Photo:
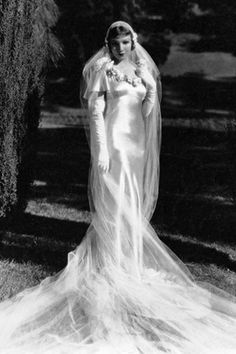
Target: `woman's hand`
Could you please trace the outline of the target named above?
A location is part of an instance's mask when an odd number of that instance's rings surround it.
[[[98,167],[100,171],[100,172],[105,173],[107,173],[109,171],[110,165],[110,160],[109,155],[107,150],[104,150],[100,152],[98,156]]]
[[[136,75],[141,78],[148,90],[156,91],[156,83],[154,79],[149,71],[145,61],[141,60],[137,62]]]

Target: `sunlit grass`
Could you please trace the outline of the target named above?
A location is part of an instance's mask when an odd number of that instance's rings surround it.
[[[75,208],[70,208],[67,206],[63,205],[63,203],[50,203],[47,199],[43,198],[45,199],[31,200],[29,202],[26,211],[27,212],[33,215],[44,216],[50,218],[55,218],[63,220],[69,220],[79,222],[90,223],[91,219],[91,216],[89,211],[83,210],[79,210]]]
[[[194,276],[196,280],[206,283],[208,283],[221,289],[235,296],[236,296],[236,273],[232,271],[227,268],[220,267],[214,264],[207,264],[191,263],[187,263],[187,265],[189,269]]]
[[[53,274],[53,270],[45,267],[47,266],[34,264],[30,262],[25,263],[21,263],[14,261],[4,260],[0,260],[0,301],[8,298],[27,288],[32,287],[36,285],[46,277]]]

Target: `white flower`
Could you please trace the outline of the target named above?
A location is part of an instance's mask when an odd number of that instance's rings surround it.
[[[142,82],[141,78],[134,78],[132,81],[132,85],[135,87],[142,83]]]
[[[110,59],[106,64],[106,70],[111,70],[113,67],[114,63],[115,62]]]
[[[94,70],[97,71],[101,70],[104,65],[106,65],[111,62],[111,59],[109,57],[103,56],[105,57],[102,57],[96,61],[94,66]]]
[[[146,68],[147,67],[147,63],[146,60],[142,59],[141,59],[137,61],[136,64],[139,68]]]

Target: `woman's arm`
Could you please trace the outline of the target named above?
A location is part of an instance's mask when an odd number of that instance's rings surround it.
[[[141,63],[143,64],[139,65],[136,71],[136,74],[141,78],[143,82],[146,87],[147,92],[143,102],[142,109],[144,117],[148,117],[154,107],[155,101],[158,97],[159,103],[161,100],[162,94],[161,81],[159,76],[156,81],[149,71],[145,64]]]
[[[147,91],[145,98],[143,102],[142,111],[143,109],[143,115],[146,117],[148,117],[154,107],[155,101],[157,98],[160,104],[162,96],[162,88],[160,79],[158,78],[154,85],[146,85]]]
[[[109,168],[109,157],[107,145],[106,131],[105,130],[104,113],[106,104],[105,99],[105,92],[99,92],[97,93],[92,93],[89,98],[88,103],[90,122],[91,139],[94,140],[90,143],[93,144],[93,151],[92,153],[96,156],[93,156],[97,162],[98,166],[102,172],[108,172]]]
[[[147,88],[147,92],[144,100],[142,106],[142,110],[144,117],[148,117],[150,114],[154,106],[156,97],[156,88],[154,87],[150,88]]]

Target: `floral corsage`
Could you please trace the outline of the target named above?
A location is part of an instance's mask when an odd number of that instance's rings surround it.
[[[106,70],[106,75],[107,73],[108,78],[112,79],[118,82],[124,81],[130,84],[135,87],[140,84],[142,83],[141,79],[137,77],[138,78],[133,78],[127,75],[122,73],[117,69],[113,66],[112,66]]]
[[[94,67],[95,71],[99,71],[102,69],[104,69],[108,78],[118,82],[124,81],[130,84],[135,87],[140,84],[142,83],[142,79],[138,77],[134,78],[122,73],[115,67],[114,66],[114,61],[113,61],[108,57],[105,56],[97,60]],[[142,70],[143,69],[147,68],[147,66],[146,61],[141,59],[136,64],[138,69]]]

